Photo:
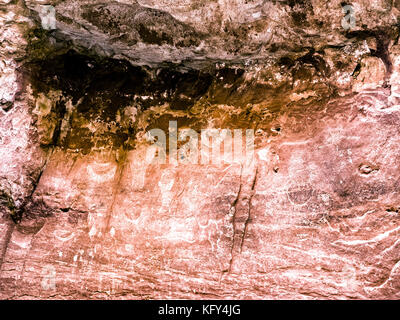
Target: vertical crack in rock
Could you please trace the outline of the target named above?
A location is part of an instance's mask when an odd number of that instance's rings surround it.
[[[60,99],[55,104],[55,112],[57,116],[57,120],[51,140],[50,144],[45,147],[51,147],[53,151],[58,145],[59,145],[62,131],[62,125],[65,120],[66,112],[67,114],[67,109],[65,103],[65,102]]]
[[[34,196],[46,167],[51,156],[55,148],[51,148],[47,155],[43,164],[39,169],[36,178],[33,179],[30,193],[28,195],[24,200],[21,206],[17,209],[15,215],[11,217],[15,223],[18,224],[22,221],[24,214],[30,215],[32,213],[28,210],[32,210],[32,206],[38,205],[37,201]],[[49,215],[49,212],[43,212],[43,209],[46,210],[44,203],[40,203],[41,207],[39,210],[39,215]]]
[[[241,193],[242,189],[242,181],[243,165],[241,164],[240,174],[239,179],[239,188],[236,197],[232,203],[230,207],[230,212],[228,213],[232,214],[232,238],[231,242],[230,255],[229,266],[227,272],[230,273],[231,271],[234,260],[234,252],[236,240],[236,227],[237,229],[236,223],[237,205],[240,198]]]
[[[8,248],[11,240],[12,234],[16,226],[15,223],[10,223],[8,227],[4,236],[4,241],[2,249],[2,253],[0,263],[0,273],[1,275],[2,266],[7,253]]]
[[[177,211],[179,207],[179,201],[180,201],[182,196],[186,190],[186,184],[184,184],[181,191],[177,192],[171,202],[171,208],[173,203],[174,204],[175,204],[176,211],[175,214],[177,214]]]
[[[254,175],[251,180],[249,184],[243,183],[243,164],[241,168],[239,189],[236,197],[231,206],[232,216],[232,225],[233,233],[230,251],[231,252],[231,256],[229,264],[228,273],[232,272],[232,269],[236,255],[242,253],[245,237],[246,239],[248,225],[251,219],[251,211],[252,199],[255,193],[255,188],[257,180],[258,172],[258,167],[256,167]]]
[[[240,247],[240,252],[242,252],[245,238],[246,238],[248,225],[251,219],[252,200],[255,194],[255,189],[257,181],[258,169],[258,167],[256,167],[256,168],[253,180],[251,186],[251,194],[249,195],[248,206],[248,214],[245,223],[242,237]]]

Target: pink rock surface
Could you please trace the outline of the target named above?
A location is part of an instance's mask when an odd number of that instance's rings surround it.
[[[252,7],[236,0],[232,5],[220,4],[223,15],[205,11],[214,6],[214,1],[204,1],[196,7],[194,1],[179,1],[180,7],[169,1],[141,1],[122,5],[118,2],[93,8],[83,1],[52,1],[57,11],[58,30],[48,33],[38,28],[37,1],[26,1],[26,6],[3,3],[0,76],[2,104],[0,119],[0,299],[400,299],[400,134],[398,30],[393,19],[399,9],[389,1],[355,1],[359,22],[353,34],[341,30],[340,23],[343,13],[335,1],[302,1],[298,4],[268,3],[254,2]],[[150,145],[145,140],[145,132],[156,127],[167,132],[169,121],[177,121],[178,129],[191,128],[198,132],[207,128],[255,130],[254,154],[252,166],[224,162],[221,154],[217,164],[152,164],[145,160]],[[256,23],[272,21],[281,18],[282,29],[275,29],[273,38],[254,37],[253,31],[267,32]],[[175,21],[176,37],[169,42],[165,28]],[[132,30],[127,28],[130,16],[122,14],[125,9],[135,16]],[[238,32],[250,23],[251,37]],[[288,39],[288,48],[274,49],[283,39]],[[210,22],[216,25],[208,37],[203,35]],[[152,22],[140,21],[139,17],[158,16]],[[319,32],[319,40],[308,37],[311,31]],[[317,22],[324,16],[332,28]],[[141,24],[150,28],[156,34],[143,32]],[[107,9],[107,15],[97,16],[96,12]],[[192,19],[193,12],[203,12],[202,16]],[[272,60],[258,62],[259,55]],[[9,43],[12,34],[16,44]]]

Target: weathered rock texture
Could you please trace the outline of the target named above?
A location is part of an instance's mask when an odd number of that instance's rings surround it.
[[[65,1],[1,1],[0,6],[0,211],[0,297],[4,299],[77,298],[90,299],[154,298],[339,299],[400,299],[400,63],[399,26],[400,2],[387,0],[341,2],[324,0],[278,1],[211,0]],[[149,164],[145,159],[149,144],[144,134],[155,127],[166,131],[173,120],[182,128],[254,129],[256,133],[254,165],[230,164]],[[56,30],[43,30],[40,5],[54,5],[56,14]],[[342,8],[352,4],[356,24],[344,29],[350,17]]]

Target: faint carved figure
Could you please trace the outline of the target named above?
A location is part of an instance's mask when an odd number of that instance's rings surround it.
[[[55,290],[56,288],[56,271],[54,267],[50,265],[49,266],[45,266],[42,270],[42,273],[41,273],[43,277],[41,284],[42,288],[45,290]]]
[[[300,183],[302,184],[295,185],[287,189],[287,196],[290,203],[294,205],[303,206],[307,204],[312,197],[314,193],[314,191],[311,185],[307,183]]]

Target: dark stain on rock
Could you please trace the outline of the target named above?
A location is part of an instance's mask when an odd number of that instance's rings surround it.
[[[389,78],[389,77],[393,71],[393,66],[392,62],[390,58],[389,50],[389,46],[391,41],[396,39],[398,32],[397,28],[388,27],[390,28],[380,28],[373,30],[364,30],[350,31],[346,33],[346,37],[350,39],[355,38],[360,41],[366,40],[368,38],[375,38],[377,46],[376,45],[376,50],[371,48],[370,49],[371,55],[380,58],[385,65],[387,74],[385,78]]]
[[[52,110],[57,121],[52,140],[47,143],[52,146],[56,146],[81,151],[85,154],[89,153],[92,148],[106,146],[109,142],[113,147],[118,148],[125,143],[130,136],[134,136],[136,131],[135,124],[130,122],[128,126],[119,122],[118,117],[126,106],[134,106],[139,110],[145,110],[152,106],[162,105],[168,102],[172,110],[189,110],[195,102],[206,94],[215,78],[214,74],[195,70],[179,71],[173,66],[167,66],[156,70],[145,67],[133,66],[126,61],[95,57],[81,54],[71,50],[66,53],[45,60],[33,61],[25,64],[22,69],[32,86],[34,95],[41,93],[46,94],[53,90],[62,92],[62,99],[56,103],[56,110]],[[67,113],[65,103],[70,99],[74,107],[69,119],[69,130],[61,142],[60,138],[62,121]],[[105,123],[101,133],[92,132],[87,128],[86,124],[99,121]]]
[[[380,169],[376,166],[368,164],[361,164],[358,169],[361,174],[363,175],[367,175],[378,172],[379,170]]]
[[[388,185],[383,182],[379,181],[369,181],[361,180],[364,178],[354,176],[353,178],[344,180],[339,180],[334,184],[333,189],[338,197],[338,202],[335,202],[334,207],[337,208],[349,208],[358,205],[363,204],[367,201],[372,201],[377,199],[381,196],[391,192],[394,190],[393,185]]]
[[[11,195],[7,192],[3,190],[0,190],[0,208],[3,213],[6,213],[11,216],[15,223],[16,222],[17,216],[17,209],[14,200]]]
[[[24,217],[20,223],[16,226],[16,229],[23,234],[37,234],[43,227],[46,221],[46,219],[41,216],[35,216],[37,217],[30,216],[28,217]]]
[[[13,107],[13,105],[14,105],[12,101],[8,101],[4,99],[1,99],[0,101],[0,105],[2,109],[6,112],[10,111]]]
[[[290,9],[290,14],[294,25],[303,28],[309,26],[309,23],[308,16],[313,15],[313,9],[311,1],[307,0],[290,0],[287,2],[291,10]]]

